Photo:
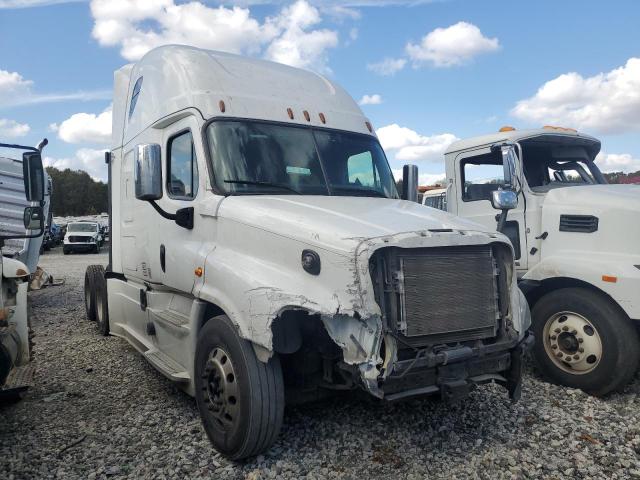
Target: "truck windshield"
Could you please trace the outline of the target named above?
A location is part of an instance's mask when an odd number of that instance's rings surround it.
[[[96,232],[97,230],[97,225],[95,224],[81,223],[73,223],[68,225],[67,230],[67,231],[72,232]]]
[[[230,194],[256,194],[370,196],[390,198],[398,198],[394,180],[382,148],[374,137],[354,133],[251,121],[215,121],[208,126],[207,133],[216,181],[219,189]]]

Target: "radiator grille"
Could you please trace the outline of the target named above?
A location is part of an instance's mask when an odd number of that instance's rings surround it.
[[[496,271],[491,246],[452,247],[412,250],[399,255],[403,286],[401,294],[401,306],[407,337],[442,335],[457,340],[483,338],[495,336],[497,327],[498,309]]]
[[[75,243],[90,243],[91,239],[91,237],[83,236],[70,236],[69,239],[70,242]]]
[[[560,225],[559,230],[565,232],[592,233],[597,231],[599,222],[598,217],[586,215],[560,215]]]

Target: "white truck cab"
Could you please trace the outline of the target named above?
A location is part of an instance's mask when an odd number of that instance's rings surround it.
[[[101,332],[122,337],[140,351],[155,367],[195,397],[208,436],[219,451],[234,459],[255,455],[271,445],[281,427],[284,403],[318,398],[331,391],[360,388],[379,398],[393,400],[435,393],[446,399],[461,398],[475,385],[493,381],[505,386],[514,400],[520,395],[520,358],[528,341],[529,309],[516,283],[513,252],[507,237],[473,223],[399,198],[388,162],[370,123],[352,98],[340,86],[317,74],[261,60],[182,46],[164,46],[148,52],[138,63],[115,72],[112,149],[109,156],[110,220],[110,261],[106,271],[95,265],[87,270],[85,288],[88,317],[95,318]],[[435,281],[438,271],[447,278]]]
[[[72,222],[67,225],[67,230],[63,242],[63,254],[67,254],[75,252],[86,252],[99,253],[103,242],[103,238],[101,229],[99,223],[87,221],[80,221],[78,222]]]
[[[640,349],[637,327],[640,316],[640,185],[608,185],[594,161],[600,149],[600,140],[571,129],[555,127],[520,131],[506,126],[497,133],[459,141],[451,145],[445,154],[447,184],[446,211],[495,229],[498,219],[493,203],[497,190],[514,189],[518,202],[509,211],[501,231],[509,237],[514,247],[518,280],[532,308],[535,356],[543,374],[555,382],[582,389],[595,394],[604,394],[625,385],[637,369]],[[507,157],[512,159],[513,171],[508,166]]]

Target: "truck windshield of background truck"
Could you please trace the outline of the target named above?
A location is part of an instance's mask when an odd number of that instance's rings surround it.
[[[525,177],[530,188],[535,192],[544,192],[555,188],[579,185],[602,184],[606,182],[596,164],[588,158],[553,158],[550,147],[529,146],[523,145],[523,160]]]
[[[92,233],[98,231],[98,227],[97,224],[83,223],[72,223],[68,225],[67,230],[69,232],[87,232]]]
[[[216,181],[219,189],[230,194],[285,194],[359,196],[371,196],[399,199],[392,174],[383,151],[377,140],[370,136],[346,132],[252,121],[215,121],[208,126],[207,133]]]

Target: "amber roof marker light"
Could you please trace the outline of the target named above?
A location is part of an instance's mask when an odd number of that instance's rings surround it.
[[[507,132],[514,131],[517,129],[511,126],[504,126],[499,129],[499,132]]]
[[[287,108],[287,113],[290,119],[293,120],[294,118],[294,114],[292,109],[291,108]]]

